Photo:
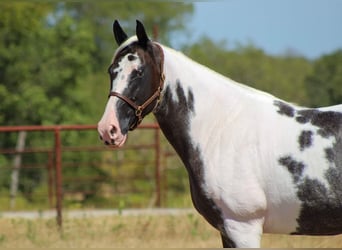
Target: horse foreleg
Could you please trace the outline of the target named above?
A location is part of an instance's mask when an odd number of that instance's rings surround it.
[[[260,244],[263,226],[264,218],[255,219],[248,221],[239,221],[228,219],[224,219],[224,228],[226,230],[222,233],[221,231],[221,236],[223,247],[252,248],[259,248]]]
[[[227,233],[222,233],[221,231],[221,234],[222,244],[224,248],[235,248],[236,246],[234,242],[225,234]]]

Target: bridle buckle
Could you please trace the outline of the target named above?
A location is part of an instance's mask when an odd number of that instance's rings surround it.
[[[135,111],[136,118],[137,116],[140,120],[142,114],[143,108],[142,110],[142,106],[138,106]]]

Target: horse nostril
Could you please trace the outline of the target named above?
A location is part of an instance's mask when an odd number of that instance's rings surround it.
[[[114,145],[115,145],[115,140],[113,139],[111,139],[111,144]]]
[[[116,127],[115,129],[114,125],[110,131],[110,133],[113,137],[116,132]]]
[[[101,136],[98,137],[100,138],[98,139],[103,140],[103,137]]]
[[[109,142],[107,141],[103,142],[106,144],[104,145],[109,145]]]

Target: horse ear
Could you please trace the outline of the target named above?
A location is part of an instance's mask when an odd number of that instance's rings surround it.
[[[128,37],[126,33],[124,32],[119,23],[116,19],[113,24],[113,29],[114,37],[116,41],[119,46],[126,40],[127,40]]]
[[[145,48],[147,47],[147,44],[150,40],[147,35],[144,27],[142,23],[138,20],[136,20],[136,34],[138,38],[138,41],[141,46]]]

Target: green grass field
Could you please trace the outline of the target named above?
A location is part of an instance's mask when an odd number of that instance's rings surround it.
[[[173,247],[181,248],[192,247],[198,248],[202,247],[209,248],[214,248],[221,247],[221,241],[218,232],[209,225],[201,216],[196,213],[190,213],[181,215],[145,216],[119,216],[87,217],[76,219],[64,219],[63,230],[61,233],[57,227],[54,219],[16,219],[0,218],[0,247],[5,248],[33,247],[38,248],[46,248],[50,247],[69,248],[75,247],[79,248],[98,247],[96,248],[129,247],[136,247],[143,248],[160,247],[164,248]],[[276,235],[264,235],[262,239],[262,246],[267,248],[276,247],[284,248],[291,247],[304,247],[308,248],[317,247],[328,247],[330,248],[342,246],[342,236],[319,237]]]

